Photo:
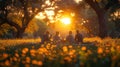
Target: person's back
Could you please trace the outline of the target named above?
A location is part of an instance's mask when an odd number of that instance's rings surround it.
[[[83,36],[79,33],[78,29],[76,32],[75,39],[76,43],[83,42]]]
[[[70,44],[74,43],[74,38],[72,34],[72,31],[69,31],[69,35],[66,37],[66,41],[70,43]]]
[[[50,34],[47,30],[43,36],[43,44],[45,42],[49,42],[50,40]]]
[[[59,32],[56,32],[55,36],[53,37],[53,41],[56,43],[60,42],[61,39],[60,36]]]

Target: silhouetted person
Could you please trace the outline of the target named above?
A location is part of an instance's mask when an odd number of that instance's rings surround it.
[[[79,30],[76,30],[75,41],[77,43],[82,43],[83,41],[83,37],[79,32]]]
[[[43,36],[43,41],[42,39],[43,43],[47,42],[50,42],[51,35],[50,35],[49,31],[46,31]]]
[[[56,43],[60,43],[61,39],[59,32],[56,32],[55,36],[53,38],[53,42]]]
[[[74,43],[74,38],[72,32],[73,31],[69,31],[69,33],[67,37],[66,36],[66,41],[71,44]]]

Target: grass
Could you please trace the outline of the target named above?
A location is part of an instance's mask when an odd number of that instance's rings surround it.
[[[0,45],[1,47],[14,46],[21,44],[26,44],[33,43],[34,44],[42,42],[41,41],[41,39],[39,38],[35,39],[4,39],[6,40],[2,39],[0,41]]]
[[[95,37],[93,38],[84,38],[84,43],[80,44],[75,44],[61,43],[56,45],[56,44],[49,43],[41,44],[40,43],[41,40],[39,38],[37,39],[24,39],[6,40],[0,40],[0,46],[1,44],[0,51],[0,67],[120,67],[120,39],[113,39],[109,38],[101,39],[99,37]]]

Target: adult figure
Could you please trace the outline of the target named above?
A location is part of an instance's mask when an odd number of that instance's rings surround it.
[[[82,43],[83,42],[83,38],[82,34],[79,33],[79,30],[76,30],[75,39],[75,41],[78,45],[78,43]]]
[[[43,43],[47,42],[50,42],[51,35],[50,35],[49,31],[46,31],[43,36],[43,41],[42,39]]]
[[[66,41],[70,44],[74,43],[74,38],[72,32],[73,31],[69,31],[69,33],[67,37],[66,36]]]
[[[53,42],[57,44],[58,43],[60,43],[61,39],[60,34],[57,30],[56,33],[53,37]]]

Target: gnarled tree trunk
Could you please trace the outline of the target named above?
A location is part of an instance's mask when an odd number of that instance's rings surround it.
[[[103,38],[107,36],[107,23],[106,19],[107,21],[106,13],[107,12],[105,12],[101,10],[102,11],[96,11],[98,17],[99,29],[99,35],[102,39]]]
[[[107,24],[106,19],[107,21],[106,13],[105,9],[100,7],[98,3],[93,1],[94,0],[85,0],[94,10],[96,13],[98,17],[99,29],[99,36],[102,38],[106,37],[108,32],[107,31]]]

